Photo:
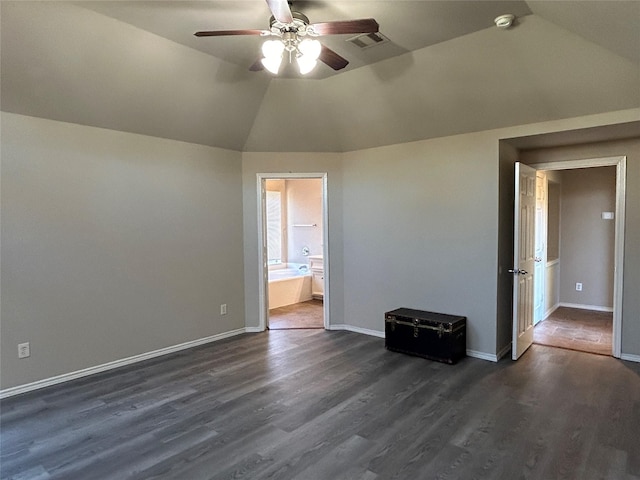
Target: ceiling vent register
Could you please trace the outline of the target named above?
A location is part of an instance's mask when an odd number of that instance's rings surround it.
[[[353,44],[362,49],[370,48],[374,46],[383,44],[389,42],[389,39],[377,31],[373,33],[367,33],[356,36],[349,39],[347,41]]]

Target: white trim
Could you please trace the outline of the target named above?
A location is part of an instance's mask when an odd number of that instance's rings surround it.
[[[614,267],[613,320],[612,353],[614,357],[621,358],[622,328],[622,297],[624,281],[623,269],[624,261],[625,208],[626,186],[626,156],[614,156],[612,157],[600,157],[596,158],[542,163],[529,166],[541,170],[563,170],[581,168],[587,168],[607,166],[616,166],[616,195]]]
[[[621,354],[620,357],[621,360],[629,361],[634,362],[640,363],[640,355],[626,354]]]
[[[499,350],[496,356],[497,360],[496,361],[500,360],[502,358],[507,355],[510,351],[512,347],[511,343],[506,344],[501,350]]]
[[[619,162],[626,158],[626,156],[616,156],[612,157],[603,157],[584,159],[550,162],[529,165],[537,170],[543,170],[547,171],[554,170],[564,170],[580,168],[587,168],[609,166],[617,166]]]
[[[622,320],[623,290],[624,281],[623,278],[625,230],[626,218],[625,208],[626,190],[626,155],[619,159],[616,169],[616,206],[614,259],[614,296],[613,335],[612,339],[613,347],[613,355],[618,358],[621,356],[622,330]]]
[[[558,305],[558,307],[563,307],[580,309],[593,311],[606,312],[612,312],[614,311],[613,307],[598,306],[594,305],[577,304],[561,302]]]
[[[467,349],[465,354],[469,357],[476,358],[488,361],[494,362],[494,363],[498,361],[500,357],[498,355],[485,353],[486,352],[481,352]],[[511,349],[511,345],[508,345],[507,352]]]
[[[265,188],[264,180],[271,179],[322,179],[323,239],[323,267],[324,273],[323,306],[324,328],[328,330],[330,323],[330,272],[328,198],[328,189],[327,172],[291,173],[279,173],[257,173],[257,210],[258,232],[258,269],[259,287],[258,291],[259,311],[259,323],[256,331],[266,331],[268,312],[268,271],[266,267],[266,224],[264,220],[266,216],[265,207]]]
[[[260,327],[252,326],[250,327],[245,327],[246,334],[247,333],[260,333],[266,330],[264,329],[260,329]]]
[[[133,356],[117,360],[103,364],[52,377],[34,382],[5,389],[0,391],[0,399],[20,394],[85,377],[91,375],[141,362],[150,359],[180,351],[227,338],[245,333],[248,329],[244,328],[234,330],[198,339],[167,347]]]
[[[560,303],[557,303],[545,312],[543,320],[547,318],[552,314],[560,307]]]
[[[385,331],[380,331],[344,324],[338,324],[336,325],[330,325],[328,329],[333,331],[342,330],[358,333],[366,335],[373,336],[380,338],[385,338]]]
[[[385,332],[363,328],[345,324],[338,324],[336,325],[331,325],[329,330],[336,331],[341,330],[373,336],[380,338],[385,338]],[[470,357],[496,362],[511,349],[511,344],[509,344],[497,355],[466,349],[466,356]]]

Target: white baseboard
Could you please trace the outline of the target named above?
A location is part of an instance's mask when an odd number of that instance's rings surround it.
[[[264,329],[262,329],[259,327],[245,327],[245,329],[244,329],[246,333],[260,333],[264,331]]]
[[[95,374],[136,363],[153,358],[220,340],[247,332],[247,328],[243,328],[206,337],[148,352],[95,366],[22,385],[5,389],[0,391],[0,399],[24,393]]]
[[[331,325],[329,330],[344,330],[382,338],[385,338],[385,332],[374,330],[343,324],[339,324],[337,325]],[[493,362],[497,362],[502,355],[498,356],[472,350],[466,350],[466,355],[470,357],[486,360]],[[507,351],[511,348],[509,344],[506,349]]]
[[[558,304],[557,304],[553,306],[544,313],[544,315],[543,319],[545,319],[555,312],[558,309],[560,305]]]
[[[580,309],[596,311],[607,312],[613,312],[613,307],[609,307],[590,305],[577,304],[561,302],[558,305],[558,307],[563,307]]]
[[[499,360],[498,356],[494,354],[490,354],[473,350],[466,349],[466,355],[469,357],[476,358],[488,361],[494,362],[494,363],[498,361]]]
[[[329,326],[328,330],[344,330],[376,337],[381,338],[385,338],[385,332],[348,325],[344,324],[335,324]]]
[[[512,343],[510,342],[506,345],[502,348],[502,349],[498,351],[497,356],[497,360],[499,360],[504,357],[511,351],[512,347]]]
[[[640,363],[640,355],[626,354],[621,354],[620,359],[622,360]]]

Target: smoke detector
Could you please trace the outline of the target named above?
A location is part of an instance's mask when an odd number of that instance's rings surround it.
[[[507,29],[512,26],[515,16],[512,14],[505,14],[499,16],[494,19],[494,22],[497,27],[501,29]]]

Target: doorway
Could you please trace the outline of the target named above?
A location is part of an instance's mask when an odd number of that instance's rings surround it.
[[[576,296],[568,295],[568,300],[560,301],[559,292],[561,287],[559,273],[563,254],[559,251],[560,231],[552,220],[556,214],[550,202],[557,193],[555,181],[549,183],[545,225],[546,229],[546,244],[542,254],[542,262],[546,266],[541,291],[536,292],[542,295],[546,320],[537,327],[541,333],[534,343],[543,343],[543,333],[554,335],[546,335],[546,339],[557,336],[554,346],[568,347],[573,337],[583,335],[574,342],[575,349],[585,351],[580,345],[584,339],[588,349],[591,342],[595,353],[612,355],[619,358],[621,354],[621,327],[622,281],[623,277],[622,266],[624,242],[624,191],[626,171],[626,157],[609,157],[601,158],[539,164],[532,166],[539,171],[572,171],[597,167],[606,167],[615,169],[615,189],[614,208],[603,208],[597,221],[613,223],[613,233],[609,285],[613,283],[608,304],[612,304],[613,308],[603,307],[601,302],[592,303],[579,301],[585,285],[578,275],[565,275],[563,290],[568,291],[567,281],[572,281]],[[594,343],[604,343],[606,352]],[[589,281],[603,280],[592,277]],[[573,267],[565,265],[565,271]],[[541,327],[549,327],[545,333]],[[532,304],[538,304],[537,297]],[[612,333],[608,339],[607,330]],[[580,265],[580,259],[574,263]],[[580,216],[573,213],[572,217]],[[545,325],[548,320],[552,321]]]
[[[261,330],[269,329],[274,330],[301,328],[328,328],[329,296],[327,212],[327,173],[284,173],[279,174],[258,174],[258,197],[259,201],[258,230],[260,235],[259,252],[261,260],[259,265],[260,283],[260,322]]]

